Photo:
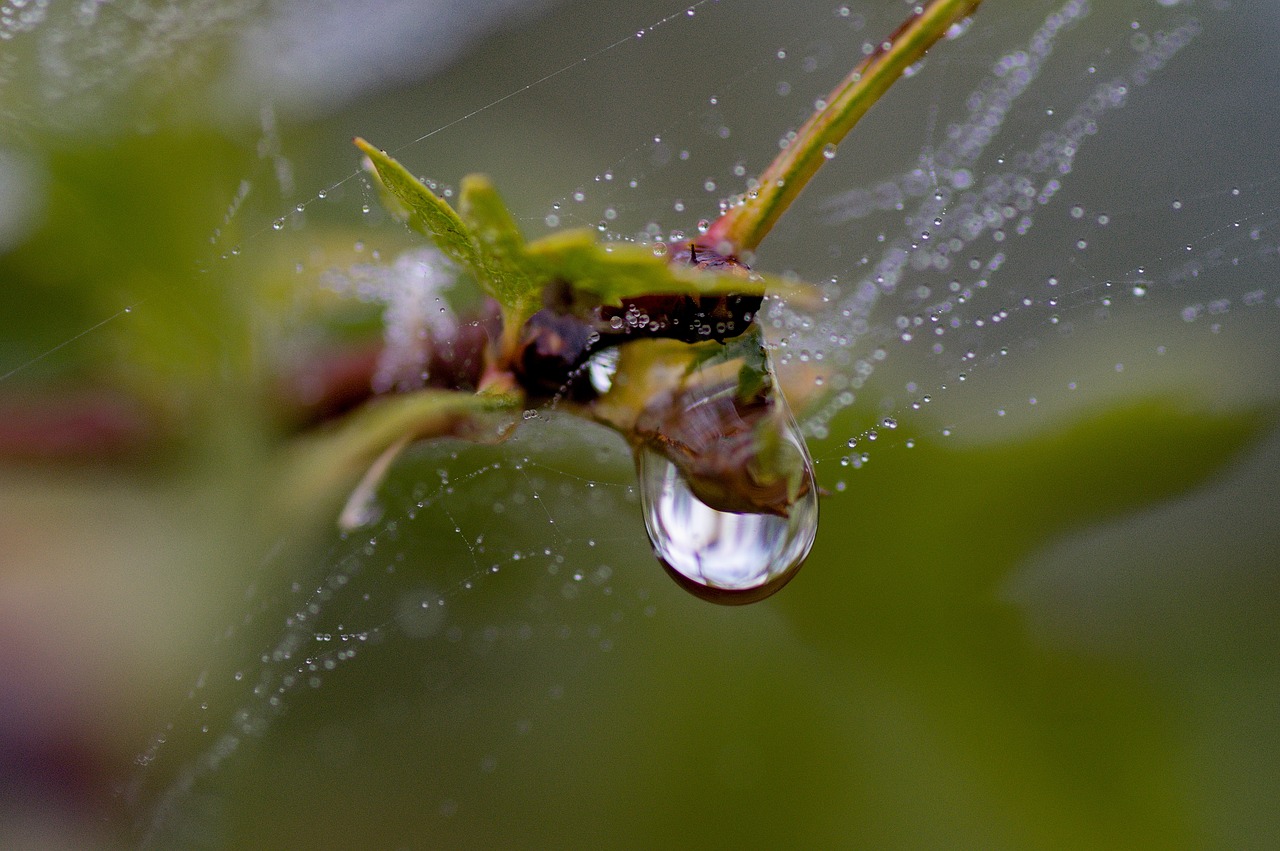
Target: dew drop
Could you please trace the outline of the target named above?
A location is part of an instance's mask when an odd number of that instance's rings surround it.
[[[678,584],[698,597],[721,604],[745,604],[768,597],[792,579],[807,556],[817,533],[818,503],[812,463],[800,431],[781,396],[775,396],[775,403],[784,407],[780,437],[794,447],[802,458],[806,489],[790,506],[788,515],[725,512],[711,507],[696,496],[675,464],[655,450],[643,446],[636,454],[643,514],[655,555]]]
[[[827,143],[822,150],[822,153],[825,158],[829,160],[835,158],[837,151],[837,146],[833,143]]]

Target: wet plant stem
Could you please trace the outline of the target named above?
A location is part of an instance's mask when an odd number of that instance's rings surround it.
[[[826,99],[826,105],[808,118],[791,140],[760,176],[758,189],[715,221],[698,242],[723,254],[737,254],[755,249],[831,154],[836,146],[880,97],[952,27],[975,12],[982,0],[934,0],[924,5],[850,72]]]

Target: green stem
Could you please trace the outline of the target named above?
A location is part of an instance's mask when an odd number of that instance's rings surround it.
[[[319,505],[363,474],[364,478],[343,513],[343,523],[353,512],[353,506],[373,493],[397,453],[412,441],[456,437],[477,442],[496,442],[505,436],[506,426],[515,422],[511,415],[525,404],[521,394],[473,394],[461,391],[426,389],[404,394],[380,397],[362,406],[336,426],[295,442],[284,460],[284,473],[278,477],[284,487],[278,502],[299,516],[312,513]]]
[[[893,83],[956,23],[974,12],[982,0],[931,0],[861,62],[828,96],[825,107],[814,113],[797,132],[795,140],[782,150],[760,177],[758,190],[741,204],[726,211],[697,242],[714,249],[727,243],[733,253],[754,250],[828,157],[825,149],[838,143]]]

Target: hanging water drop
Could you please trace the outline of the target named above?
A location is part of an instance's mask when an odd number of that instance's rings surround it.
[[[696,496],[675,464],[648,446],[639,450],[637,462],[644,519],[657,558],[681,587],[704,599],[723,604],[751,603],[771,595],[792,578],[807,556],[816,535],[818,516],[817,488],[813,480],[812,464],[794,423],[783,437],[803,454],[808,489],[791,505],[787,515],[720,511],[707,505]]]
[[[723,604],[751,603],[773,594],[792,577],[806,558],[816,535],[818,518],[817,489],[812,462],[797,423],[779,390],[757,326],[738,339],[719,346],[693,362],[685,348],[667,349],[669,361],[656,356],[650,376],[683,376],[652,395],[632,427],[643,514],[655,555],[678,584],[701,598]]]

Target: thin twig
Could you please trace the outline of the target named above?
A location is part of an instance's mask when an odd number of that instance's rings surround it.
[[[933,0],[907,20],[856,67],[828,96],[825,107],[814,113],[797,132],[796,138],[778,155],[760,177],[758,189],[741,204],[726,211],[697,242],[720,251],[727,244],[729,254],[754,250],[828,157],[828,153],[913,63],[917,62],[953,25],[972,14],[982,0]]]

